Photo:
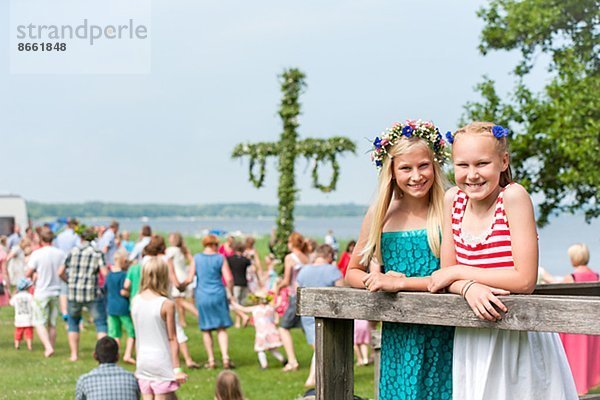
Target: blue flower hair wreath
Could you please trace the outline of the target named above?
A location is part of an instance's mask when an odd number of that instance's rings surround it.
[[[509,133],[509,130],[499,125],[496,125],[492,127],[492,133],[496,138],[500,139],[503,137],[507,137]]]
[[[509,130],[500,125],[495,125],[491,128],[491,132],[495,138],[500,139],[509,135]],[[453,144],[454,140],[454,136],[452,132],[448,131],[445,135],[447,143]]]

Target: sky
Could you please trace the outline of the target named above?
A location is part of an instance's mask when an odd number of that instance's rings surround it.
[[[226,1],[216,2],[177,0],[168,2],[152,1],[151,10],[149,73],[134,74],[11,74],[8,33],[0,43],[0,127],[4,173],[0,175],[0,192],[18,194],[29,200],[48,202],[108,201],[112,202],[198,204],[233,202],[256,202],[276,205],[278,178],[275,161],[268,162],[265,186],[257,190],[248,180],[248,159],[234,160],[230,157],[233,147],[239,142],[278,141],[282,126],[277,114],[280,98],[278,76],[286,68],[295,66],[306,73],[308,86],[301,98],[300,138],[345,135],[357,144],[357,154],[338,156],[341,170],[337,191],[325,194],[311,187],[311,164],[300,158],[295,165],[300,204],[369,203],[378,177],[367,155],[371,139],[395,121],[411,118],[432,119],[442,131],[456,129],[465,102],[478,100],[473,88],[485,73],[497,81],[502,94],[512,89],[514,79],[510,73],[520,57],[516,52],[494,52],[484,57],[477,51],[482,24],[475,11],[486,2],[429,0],[409,1]],[[0,32],[9,32],[9,2],[0,2]],[[543,71],[535,71],[530,84],[540,87],[547,77]],[[327,183],[331,168],[322,166],[322,183]]]

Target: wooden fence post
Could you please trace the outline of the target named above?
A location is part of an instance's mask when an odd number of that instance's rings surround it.
[[[375,395],[374,400],[379,400],[379,385],[380,375],[381,337],[381,330],[371,330],[371,341],[372,347],[374,354],[374,387],[375,385],[374,391]]]
[[[316,332],[316,400],[352,400],[354,387],[353,328],[354,320],[348,319],[315,318]]]

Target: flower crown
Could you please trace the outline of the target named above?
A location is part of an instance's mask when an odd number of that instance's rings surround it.
[[[509,135],[509,130],[500,125],[495,125],[491,128],[491,132],[495,138],[500,139]],[[451,131],[447,131],[445,135],[446,139],[448,143],[453,144],[455,136]]]
[[[407,120],[403,123],[398,122],[373,140],[373,147],[371,153],[371,159],[379,171],[381,170],[385,157],[389,155],[388,150],[397,143],[403,137],[411,138],[416,137],[424,139],[433,151],[434,155],[434,160],[442,164],[445,162],[448,157],[446,146],[438,128],[430,121],[414,120]]]
[[[262,302],[270,303],[272,302],[274,298],[273,293],[269,291],[269,292],[266,293],[262,292],[252,293],[248,295],[248,301],[252,304],[259,304]]]

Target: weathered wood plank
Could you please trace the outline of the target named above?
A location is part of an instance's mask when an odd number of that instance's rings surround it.
[[[549,284],[537,285],[533,294],[538,295],[560,295],[583,296],[600,296],[600,282],[584,282],[580,283],[565,283]]]
[[[354,387],[353,329],[354,321],[349,319],[330,319],[316,318],[315,322],[316,332],[315,344],[316,348],[316,386],[317,400],[352,400]]]
[[[501,299],[509,310],[502,320],[497,322],[482,321],[475,316],[465,301],[458,295],[448,294],[412,293],[408,292],[396,293],[370,292],[361,289],[333,288],[300,288],[298,294],[298,315],[311,315],[324,318],[362,319],[423,324],[515,330],[560,332],[590,334],[600,335],[600,297],[519,295],[502,296]]]

